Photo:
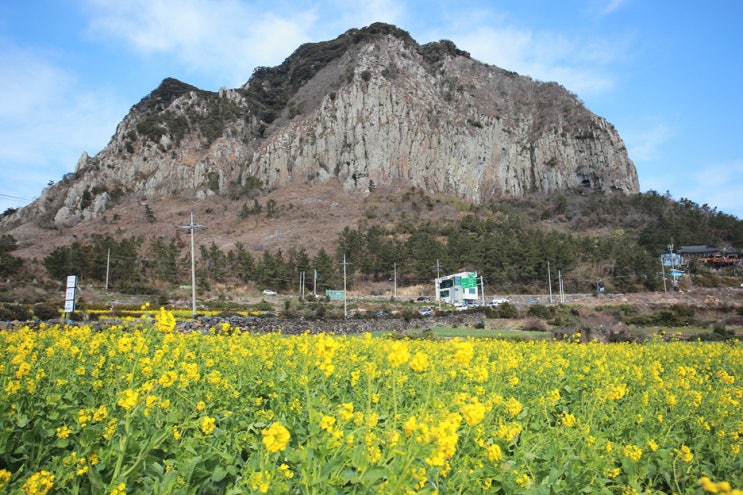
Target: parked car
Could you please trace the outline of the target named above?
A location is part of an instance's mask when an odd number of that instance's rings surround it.
[[[469,299],[465,299],[464,302],[468,307],[468,308],[472,308],[479,307],[479,303],[477,300]]]
[[[385,317],[390,315],[387,312],[383,311],[377,311],[375,314],[376,317]]]
[[[488,305],[486,306],[492,307],[496,307],[508,301],[506,299],[498,298],[494,298],[486,304]]]
[[[431,308],[422,308],[419,312],[420,315],[424,316],[428,316],[433,315],[433,309]]]
[[[264,289],[262,293],[265,295],[277,295],[277,292],[276,292],[272,290],[266,289],[265,291]]]
[[[455,303],[455,310],[458,311],[464,311],[470,308],[466,305],[468,304],[461,303],[457,303],[456,305]]]
[[[427,296],[420,296],[416,298],[417,303],[418,302],[426,302],[431,300],[431,298]]]

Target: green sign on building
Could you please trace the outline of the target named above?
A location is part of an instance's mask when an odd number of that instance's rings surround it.
[[[467,275],[461,278],[461,287],[464,288],[473,288],[477,287],[477,278],[476,273],[468,273]]]

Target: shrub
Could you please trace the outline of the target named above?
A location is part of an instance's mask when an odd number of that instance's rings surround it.
[[[274,305],[264,299],[261,300],[261,301],[254,306],[254,310],[259,311],[266,311],[270,312],[274,311]]]
[[[554,307],[536,304],[535,305],[531,305],[527,311],[527,316],[545,319],[551,319],[555,314]]]
[[[56,319],[61,317],[60,311],[56,308],[49,305],[40,304],[33,307],[33,313],[37,319],[42,320],[49,320]]]
[[[525,320],[522,326],[522,329],[528,331],[547,331],[547,327],[546,323],[542,320],[537,318],[529,318]]]
[[[32,314],[30,310],[24,306],[19,304],[10,304],[6,305],[0,306],[0,320],[11,321],[15,320],[20,321],[27,321],[32,319]]]
[[[486,315],[493,318],[516,319],[520,317],[519,312],[517,308],[511,303],[506,302],[501,304],[495,308],[488,307],[486,310]]]

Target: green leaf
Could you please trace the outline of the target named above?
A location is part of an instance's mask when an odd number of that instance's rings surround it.
[[[372,469],[364,473],[360,481],[367,483],[372,483],[378,481],[382,479],[386,476],[387,472],[385,469]]]
[[[228,474],[226,470],[220,466],[217,466],[214,471],[210,479],[214,482],[219,482],[223,480],[226,476]]]
[[[202,459],[202,455],[197,455],[190,458],[183,462],[182,466],[180,471],[184,479],[187,484],[189,483],[193,475],[194,471],[200,464]]]

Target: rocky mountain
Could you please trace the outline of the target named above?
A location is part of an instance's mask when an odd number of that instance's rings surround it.
[[[154,91],[137,103],[119,125],[108,146],[95,156],[82,155],[73,173],[45,189],[35,202],[2,219],[3,232],[30,221],[45,227],[66,227],[94,218],[120,203],[170,197],[201,199],[216,195],[233,199],[248,198],[255,193],[299,184],[318,185],[338,182],[347,193],[367,195],[377,187],[415,187],[432,194],[441,193],[478,203],[500,198],[578,189],[638,193],[637,172],[618,133],[606,120],[590,112],[575,95],[556,83],[545,83],[476,61],[448,40],[420,45],[407,32],[387,24],[375,24],[362,29],[351,29],[332,41],[303,44],[278,67],[259,67],[243,87],[208,92],[174,79],[166,79]]]

